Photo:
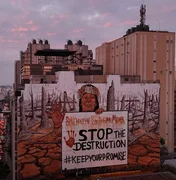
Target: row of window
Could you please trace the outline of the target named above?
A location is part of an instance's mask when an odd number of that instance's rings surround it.
[[[161,75],[163,72],[164,71],[160,71]],[[168,72],[171,74],[172,74],[172,71]],[[156,73],[156,71],[153,71],[153,73]],[[166,69],[166,71],[167,71],[167,70]]]
[[[166,40],[166,43],[173,43],[173,40]]]
[[[166,43],[173,43],[173,40],[166,40]],[[127,46],[128,45],[131,43],[127,42]],[[124,46],[124,44],[121,44],[121,46]],[[116,48],[120,47],[118,46],[117,44]],[[156,40],[157,39],[153,40],[156,41]],[[111,48],[114,49],[114,47]],[[155,49],[154,51],[156,51]]]

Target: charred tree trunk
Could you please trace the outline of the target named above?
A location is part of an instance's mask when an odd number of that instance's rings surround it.
[[[31,92],[29,93],[31,98],[31,111],[32,119],[35,119],[35,115],[34,106],[34,102],[33,95],[32,86],[31,88]]]
[[[61,94],[60,92],[59,99],[59,103],[63,102],[62,101]]]
[[[49,106],[51,103],[51,98],[49,92],[48,94],[48,102],[47,102]]]
[[[76,109],[75,106],[76,101],[75,96],[74,94],[73,97],[73,109],[71,110],[75,110]]]
[[[20,105],[20,132],[18,133],[22,134],[26,133],[28,131],[26,119],[25,114],[24,103],[24,99],[23,95],[22,95],[19,101]]]
[[[56,99],[56,103],[58,103],[59,99],[59,97],[57,93]]]
[[[152,94],[151,107],[152,111],[153,110],[155,106],[155,102],[154,95]]]
[[[120,106],[119,108],[120,104],[119,97],[115,98],[117,99],[117,108],[116,109],[117,111],[120,110]]]
[[[114,83],[112,80],[111,86],[109,88],[107,95],[107,111],[114,111],[115,109],[115,98],[114,87]]]
[[[158,98],[157,106],[159,107],[157,107],[158,111],[158,118],[157,121],[158,119],[157,124],[155,131],[155,132],[159,132],[160,130],[160,98],[161,92],[159,89],[159,97],[156,96],[156,98]]]
[[[121,110],[120,108],[121,111],[125,110],[125,94],[122,98],[121,103]]]
[[[40,128],[43,128],[44,129],[49,127],[48,118],[46,112],[46,95],[44,87],[42,85],[42,95],[41,102],[42,100],[41,105],[41,112],[42,110],[41,115],[41,121]]]
[[[64,98],[63,105],[64,103],[63,110],[64,111],[66,111],[66,95],[67,95],[65,91],[64,93]]]
[[[146,89],[144,92],[144,109],[143,122],[143,127],[146,128],[147,128],[148,124],[147,119],[148,105],[148,93]]]

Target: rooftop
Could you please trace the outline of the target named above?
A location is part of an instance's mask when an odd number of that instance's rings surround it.
[[[33,55],[38,56],[56,56],[67,57],[76,53],[76,51],[71,51],[64,49],[46,49],[42,50],[39,50]]]
[[[146,174],[138,175],[127,176],[121,177],[105,178],[101,178],[98,180],[174,180],[176,179],[176,175],[173,174],[169,172],[161,172],[159,173]]]

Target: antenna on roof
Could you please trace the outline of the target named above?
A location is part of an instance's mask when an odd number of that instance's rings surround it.
[[[146,17],[146,5],[143,5],[142,3],[140,10],[140,25],[143,27],[145,25]]]

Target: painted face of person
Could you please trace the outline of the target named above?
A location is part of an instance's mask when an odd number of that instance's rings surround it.
[[[85,112],[94,112],[96,105],[97,107],[96,98],[94,94],[86,93],[87,94],[83,95],[82,100],[81,98],[82,111]]]

